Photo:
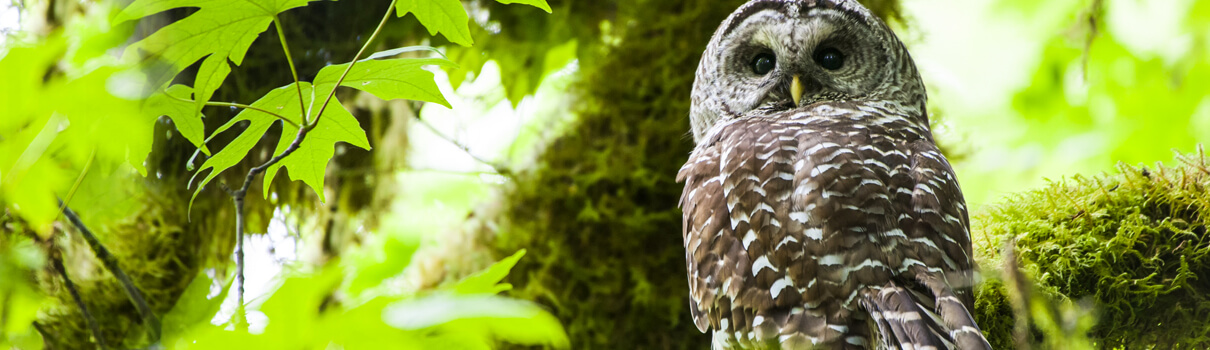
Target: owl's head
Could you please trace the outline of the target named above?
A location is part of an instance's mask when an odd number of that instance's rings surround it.
[[[854,0],[753,0],[742,6],[720,25],[710,41],[697,70],[692,95],[691,119],[695,140],[700,140],[711,126],[721,121],[748,116],[758,116],[830,102],[853,101],[875,101],[892,104],[924,120],[925,91],[914,64],[903,45],[886,24]]]

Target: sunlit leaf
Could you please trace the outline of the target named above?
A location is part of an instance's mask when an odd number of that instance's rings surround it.
[[[473,41],[470,34],[469,25],[469,18],[460,0],[401,0],[396,3],[397,16],[401,17],[411,12],[428,31],[430,35],[442,34],[450,41],[463,46],[470,46]]]
[[[403,330],[420,330],[444,325],[464,336],[482,335],[519,344],[548,345],[563,348],[568,347],[568,340],[558,320],[533,302],[490,295],[463,296],[443,294],[437,294],[426,297],[398,302],[384,309],[382,317],[387,324]]]
[[[367,289],[378,285],[388,278],[395,276],[403,272],[410,263],[419,243],[406,241],[396,236],[388,236],[381,245],[366,246],[364,251],[359,254],[349,254],[346,261],[351,261],[356,272],[348,287],[349,291],[355,294],[359,293]]]
[[[198,102],[198,108],[208,100],[230,71],[227,59],[240,66],[249,47],[259,34],[265,31],[278,13],[294,8],[304,6],[312,0],[253,0],[231,1],[205,0],[139,0],[132,3],[116,16],[115,22],[121,22],[140,18],[171,9],[185,7],[198,7],[198,11],[190,16],[172,23],[129,47],[127,52],[143,50],[156,59],[171,65],[173,69],[167,76],[153,77],[153,81],[158,84],[166,83],[180,72],[200,59],[209,56],[199,70],[195,86],[195,98]]]
[[[450,108],[449,103],[440,92],[435,82],[432,73],[421,68],[425,66],[450,66],[454,65],[451,61],[439,58],[403,58],[399,59],[369,60],[358,61],[340,85],[368,92],[384,100],[405,99],[437,103]],[[331,65],[321,69],[315,80],[315,85],[322,91],[335,84],[349,64]]]
[[[291,84],[273,90],[251,105],[277,114],[295,124],[281,123],[280,119],[270,114],[250,109],[242,111],[214,132],[221,133],[244,121],[249,122],[240,134],[230,143],[204,162],[195,176],[209,169],[209,173],[198,183],[198,191],[220,173],[240,162],[264,135],[275,122],[283,124],[280,140],[274,155],[281,154],[295,138],[302,120],[295,85]],[[324,169],[334,154],[334,143],[344,142],[366,149],[371,148],[364,132],[354,117],[334,98],[315,128],[309,132],[297,151],[267,169],[264,176],[266,197],[271,182],[278,170],[284,167],[289,171],[291,179],[300,180],[309,185],[323,201]],[[327,96],[326,92],[315,94],[310,83],[302,83],[304,104],[310,105],[312,96]]]
[[[163,316],[162,321],[163,338],[167,344],[171,344],[188,330],[194,327],[208,325],[210,320],[217,314],[230,289],[233,279],[229,278],[219,294],[212,298],[207,298],[214,281],[202,270],[193,280],[177,300],[176,305]]]
[[[549,5],[546,0],[496,0],[500,3],[505,4],[524,4],[534,6],[539,8],[543,10],[548,13],[551,13],[552,11]]]
[[[409,47],[404,47],[393,49],[376,52],[364,59],[367,60],[371,60],[383,58],[386,58],[404,53],[411,52],[428,51],[444,56],[444,54],[436,48],[429,46],[407,46]]]
[[[178,84],[171,86],[163,92],[158,92],[149,97],[144,106],[144,112],[150,115],[161,115],[169,117],[179,132],[188,140],[200,149],[207,155],[211,154],[209,149],[204,145],[204,125],[201,114],[196,113],[194,104],[187,101],[191,98],[193,89],[187,86]]]
[[[458,282],[453,288],[456,293],[463,294],[482,294],[480,293],[494,294],[511,289],[511,285],[507,284],[499,284],[507,275],[525,253],[526,249],[521,249],[511,256],[503,259],[484,270],[471,275]]]

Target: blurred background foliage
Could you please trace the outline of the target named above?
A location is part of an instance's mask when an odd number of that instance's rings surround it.
[[[693,146],[688,133],[688,95],[699,54],[718,23],[743,1],[673,0],[549,1],[552,12],[482,0],[464,1],[474,45],[466,48],[429,33],[411,16],[389,22],[378,50],[409,45],[435,45],[460,66],[434,72],[452,107],[404,101],[385,102],[342,90],[338,95],[366,131],[373,151],[339,144],[326,172],[324,203],[304,185],[279,175],[266,198],[249,195],[248,286],[250,337],[240,338],[223,331],[236,309],[230,286],[235,217],[228,195],[213,185],[201,192],[190,213],[188,179],[204,159],[167,118],[128,120],[73,138],[80,146],[55,144],[42,158],[23,155],[54,116],[70,119],[84,107],[125,116],[126,102],[106,96],[105,80],[87,79],[87,72],[107,73],[72,57],[96,57],[131,34],[139,38],[192,12],[175,9],[124,30],[109,31],[110,8],[91,1],[0,0],[0,71],[8,82],[0,90],[0,201],[6,203],[0,242],[0,347],[93,348],[87,327],[51,264],[61,256],[110,342],[130,347],[146,346],[137,313],[71,227],[57,222],[55,202],[17,208],[26,187],[66,194],[83,168],[91,169],[70,202],[120,260],[163,317],[165,346],[182,337],[276,348],[384,339],[437,348],[496,346],[496,335],[530,344],[513,317],[534,311],[514,300],[533,300],[557,319],[529,318],[542,330],[565,330],[572,348],[705,349],[709,340],[688,319],[676,172]],[[929,88],[935,132],[954,164],[975,217],[975,240],[987,282],[979,289],[979,321],[998,347],[1201,348],[1206,346],[1204,283],[1210,273],[1205,258],[1204,187],[1196,161],[1173,162],[1173,148],[1187,155],[1210,136],[1210,1],[1097,0],[1017,1],[863,0],[892,25],[911,50]],[[321,67],[351,58],[390,1],[313,2],[281,16],[302,80],[311,80]],[[274,30],[263,33],[213,100],[247,103],[292,79]],[[215,181],[239,185],[246,170],[267,160],[278,140],[274,126],[245,161]],[[447,324],[417,328],[390,315],[455,315],[469,305],[484,311]],[[449,296],[466,278],[486,269],[496,280],[479,284],[474,297]],[[207,136],[235,115],[232,109],[209,107],[204,122]],[[207,146],[218,150],[234,136],[220,133]],[[1116,263],[1118,255],[1148,257],[1137,264]],[[7,176],[29,168],[20,188]],[[146,162],[128,154],[125,149],[147,149]],[[1001,254],[1008,241],[1016,255]],[[504,290],[509,299],[487,296]]]

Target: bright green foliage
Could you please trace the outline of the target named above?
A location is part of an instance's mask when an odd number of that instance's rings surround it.
[[[129,47],[128,52],[143,50],[172,68],[168,75],[153,77],[156,86],[169,81],[188,66],[205,57],[206,61],[202,65],[195,80],[195,109],[198,113],[230,72],[229,60],[237,65],[241,64],[249,47],[259,34],[265,31],[278,14],[287,10],[303,6],[314,0],[255,0],[237,1],[215,0],[139,0],[129,5],[116,17],[115,22],[121,22],[137,19],[171,9],[185,7],[199,7],[195,14],[167,26]]]
[[[460,0],[399,0],[396,4],[397,16],[402,17],[409,13],[415,15],[421,24],[429,31],[430,35],[442,34],[451,42],[464,46],[470,46],[473,42],[469,26],[469,18]],[[535,6],[549,13],[551,9],[545,0],[496,0],[504,4],[511,4],[515,3]]]
[[[207,275],[207,271],[200,271],[180,296],[177,303],[162,318],[162,343],[171,345],[178,343],[188,330],[196,325],[209,323],[220,310],[221,304],[226,297],[234,280],[233,275],[226,278],[227,282],[218,294],[213,297],[208,297],[212,286],[216,282]]]
[[[90,162],[105,172],[110,172],[121,164],[128,164],[140,172],[146,172],[143,162],[150,150],[153,119],[138,116],[135,102],[118,96],[129,92],[121,88],[132,79],[123,66],[92,54],[104,54],[101,50],[81,49],[87,40],[107,41],[118,32],[109,33],[75,32],[54,35],[45,42],[35,45],[12,47],[0,59],[0,74],[5,82],[0,85],[0,152],[0,198],[5,208],[27,220],[31,227],[44,234],[49,233],[49,224],[57,214],[56,197],[67,198],[75,180]],[[60,60],[73,63],[57,64]]]
[[[535,304],[493,295],[508,287],[498,283],[524,252],[519,252],[511,258],[492,266],[463,283],[422,295],[374,295],[361,302],[342,304],[335,301],[341,290],[342,278],[358,278],[359,270],[351,270],[352,277],[330,268],[316,274],[303,274],[289,278],[258,308],[270,321],[260,334],[225,330],[223,325],[211,325],[207,322],[217,309],[216,298],[205,298],[212,281],[203,275],[196,279],[169,315],[183,315],[178,318],[165,317],[165,329],[189,329],[166,344],[171,348],[211,348],[242,349],[326,347],[335,344],[351,349],[378,348],[385,344],[400,348],[431,349],[490,349],[499,341],[528,345],[543,345],[566,348],[568,341],[558,321]],[[381,278],[372,278],[374,284],[384,283]],[[414,247],[415,242],[405,243]]]
[[[0,297],[0,312],[4,312],[4,317],[0,317],[0,348],[8,348],[12,346],[28,349],[42,348],[41,339],[32,326],[44,298],[29,282],[28,273],[43,268],[45,258],[29,238],[6,234],[0,234]]]
[[[439,90],[433,79],[433,74],[421,68],[425,66],[434,66],[449,67],[455,65],[446,59],[434,58],[424,59],[390,59],[382,60],[368,59],[359,61],[344,79],[341,85],[368,92],[384,100],[405,99],[437,103],[447,107],[451,107]],[[347,69],[348,63],[337,65],[332,65],[322,68],[316,78],[314,84],[322,89],[336,83],[342,73]]]
[[[1032,321],[1042,333],[1035,333],[1035,341],[1066,349],[1087,330],[1098,348],[1163,348],[1198,349],[1210,346],[1210,325],[1205,321],[1210,314],[1210,278],[1210,238],[1207,233],[1210,216],[1210,160],[1200,154],[1180,158],[1180,167],[1139,168],[1121,165],[1118,174],[1089,177],[1079,176],[1015,196],[975,219],[975,246],[985,274],[994,277],[1004,266],[999,251],[1006,241],[1015,239],[1022,272],[1039,286],[1028,306]],[[980,325],[991,335],[1004,334],[1008,315],[995,310],[1004,310],[1002,297],[980,300]],[[998,295],[996,283],[985,284],[979,296]],[[1095,317],[1080,309],[1092,306]],[[1045,302],[1056,297],[1061,304]]]
[[[540,8],[548,13],[552,13],[552,10],[546,0],[496,0],[503,4],[524,4],[534,6]]]
[[[364,132],[355,119],[339,102],[333,102],[313,130],[309,132],[296,152],[270,167],[265,174],[265,187],[266,194],[273,177],[282,166],[288,168],[292,179],[305,181],[323,199],[324,169],[334,153],[334,142],[344,142],[366,149],[370,148]],[[239,136],[203,164],[198,171],[197,175],[208,169],[212,169],[199,184],[198,193],[212,179],[244,158],[269,129],[272,124],[280,121],[275,116],[256,110],[246,109],[214,132],[220,133],[229,129],[242,121],[250,121]],[[302,122],[302,112],[298,103],[296,85],[290,84],[273,90],[251,105],[261,109],[271,111],[295,123],[283,123],[281,137],[274,155],[282,153],[294,139],[293,135],[297,133]],[[312,96],[326,96],[332,87],[322,88],[326,90],[314,91],[310,83],[301,83],[305,105],[313,105]]]
[[[421,24],[427,28],[430,35],[442,34],[451,42],[464,46],[469,46],[473,43],[469,28],[469,18],[460,0],[399,0],[396,4],[397,16],[401,17],[409,13],[415,15]]]
[[[210,151],[204,142],[204,124],[198,114],[194,103],[189,102],[193,89],[188,86],[177,84],[171,86],[162,93],[157,93],[150,96],[145,103],[144,111],[152,115],[163,115],[170,118],[179,132],[188,140],[195,145],[204,153],[209,156]]]

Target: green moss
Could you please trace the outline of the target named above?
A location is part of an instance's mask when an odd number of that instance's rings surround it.
[[[1210,216],[1210,175],[1204,155],[1178,157],[1180,164],[1174,167],[1159,165],[1152,169],[1121,165],[1117,174],[1094,177],[1079,176],[1015,196],[976,218],[976,249],[986,275],[994,276],[1005,268],[998,251],[1009,240],[1014,239],[1021,271],[1035,281],[1042,296],[1056,299],[1069,305],[1082,302],[1093,306],[1095,322],[1088,334],[1098,348],[1207,348],[1210,344],[1210,266],[1210,240],[1207,236],[1207,220]],[[982,328],[996,339],[1011,332],[1011,314],[1004,314],[1006,302],[1002,284],[988,283],[981,287],[978,313]]]
[[[165,197],[151,196],[144,200],[144,206],[138,213],[111,225],[89,222],[87,216],[82,217],[101,241],[118,258],[119,264],[141,291],[154,312],[161,315],[169,310],[197,273],[202,260],[226,257],[232,246],[216,239],[226,235],[203,235],[175,223],[185,221],[183,203],[165,202]],[[103,266],[77,232],[73,229],[57,234],[54,245],[64,258],[67,272],[79,289],[81,296],[100,326],[103,335],[110,347],[135,348],[149,345],[139,314],[127,297],[120,284]],[[37,322],[46,335],[45,340],[48,347],[56,349],[93,348],[90,332],[82,315],[59,276],[47,268],[37,276],[42,290],[51,296],[51,303],[41,311]]]

